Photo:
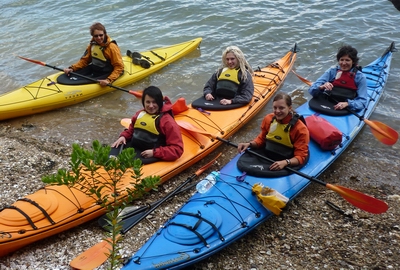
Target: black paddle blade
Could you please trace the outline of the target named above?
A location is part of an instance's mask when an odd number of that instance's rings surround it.
[[[391,3],[392,1],[392,3],[396,9],[400,11],[400,0],[389,0]]]
[[[128,207],[124,209],[124,213],[121,213],[120,216],[121,217],[123,221],[128,218],[136,215],[140,215],[140,217],[142,213],[151,208],[151,205],[146,206],[134,207],[135,206]],[[109,221],[106,213],[98,219],[98,224],[103,230],[108,231],[109,231]]]

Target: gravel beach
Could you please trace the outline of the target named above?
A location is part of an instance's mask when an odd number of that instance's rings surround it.
[[[343,156],[338,159],[319,179],[336,185],[341,185],[371,195],[388,203],[389,209],[386,213],[379,215],[370,214],[354,207],[337,194],[320,185],[312,184],[299,196],[289,204],[281,215],[272,218],[227,248],[191,268],[192,269],[375,269],[400,269],[400,202],[399,165],[382,158],[372,158],[362,152],[365,147],[360,140],[355,140]],[[0,183],[2,190],[0,197],[2,205],[10,205],[18,199],[39,189],[43,184],[40,179],[44,175],[54,174],[59,168],[67,168],[71,146],[53,138],[39,139],[32,137],[30,133],[32,126],[13,127],[5,124],[0,129]],[[37,242],[0,259],[0,270],[35,269],[70,269],[69,262],[83,251],[102,240],[103,233],[95,220],[70,230]],[[126,234],[121,243],[123,257],[129,257],[164,223],[195,190],[177,197],[158,208],[154,213]],[[159,192],[154,192],[141,199],[138,204],[154,201],[165,196],[207,161],[207,159],[162,185]],[[223,166],[235,154],[235,150],[224,146],[219,149],[224,153],[213,169]],[[397,156],[399,145],[388,148],[388,155]],[[344,214],[336,211],[325,202],[330,201],[344,211]],[[98,269],[106,269],[106,263]],[[366,132],[361,136],[372,136]]]

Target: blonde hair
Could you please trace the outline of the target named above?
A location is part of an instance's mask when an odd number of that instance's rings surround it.
[[[223,51],[222,56],[222,67],[227,67],[226,56],[229,52],[234,54],[238,61],[239,66],[242,71],[242,75],[241,79],[243,80],[247,80],[247,74],[246,70],[248,70],[252,76],[254,72],[252,68],[247,61],[242,51],[236,46],[229,46]]]

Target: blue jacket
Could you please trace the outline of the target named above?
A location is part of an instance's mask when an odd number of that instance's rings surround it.
[[[366,107],[367,97],[367,84],[365,75],[361,71],[357,71],[355,79],[355,83],[357,86],[357,97],[352,100],[347,100],[348,104],[348,108],[351,110],[360,111]],[[319,88],[319,86],[327,82],[333,82],[336,76],[338,70],[340,70],[339,66],[328,69],[319,79],[312,84],[308,91],[314,97],[318,95],[323,92]]]

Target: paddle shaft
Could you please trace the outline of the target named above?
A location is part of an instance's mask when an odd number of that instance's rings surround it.
[[[357,117],[367,125],[373,130],[373,135],[380,141],[385,144],[390,145],[392,145],[396,143],[398,139],[398,135],[397,131],[390,127],[380,122],[366,119],[347,107],[345,109],[352,114]],[[292,70],[292,71],[299,79],[305,83],[310,86],[312,85],[312,82],[301,76]],[[338,103],[338,101],[328,94],[327,94],[331,100],[337,103]],[[374,134],[374,130],[375,131],[380,134],[380,135]],[[380,138],[381,134],[383,137]]]
[[[138,216],[141,213],[145,212],[145,211],[150,209],[160,202],[163,199],[161,199],[148,205],[144,205],[134,209],[128,212],[121,217],[123,222],[123,226],[122,230],[125,231],[126,227],[124,221],[127,220],[126,224],[127,222],[129,225],[129,219],[134,216]],[[107,229],[105,228],[110,224],[107,222],[108,218],[106,213],[105,215],[104,215],[98,219],[98,223],[103,229]],[[186,187],[180,189],[174,194],[176,195],[180,194],[186,191],[191,189],[197,185],[197,183],[194,183]]]
[[[362,193],[345,187],[332,185],[333,184],[326,183],[314,177],[308,175],[297,170],[293,169],[289,167],[284,168],[289,171],[299,175],[313,182],[320,184],[342,196],[346,200],[353,205],[365,211],[375,214],[380,214],[386,212],[389,206],[383,201],[377,199],[368,195]],[[246,148],[246,152],[250,153],[260,158],[268,161],[272,163],[276,161],[269,158],[251,150]],[[217,137],[217,139],[237,148],[237,145],[231,142],[221,138]]]
[[[301,172],[291,168],[292,167],[285,167],[285,169],[297,174],[312,181],[320,184],[326,186],[326,183],[316,178],[310,176]],[[276,162],[275,161],[269,158],[258,153],[247,148],[245,151],[254,155],[260,158],[268,161],[272,163]],[[229,145],[237,148],[238,146],[238,145],[232,142],[219,137],[217,137],[217,139]]]
[[[126,222],[127,223],[125,229],[120,231],[123,235],[146,217],[151,213],[163,203],[172,197],[179,193],[180,190],[197,176],[198,176],[204,171],[211,166],[222,153],[219,153],[217,156],[205,165],[196,171],[192,176],[188,177],[186,181],[184,182],[173,191],[171,192],[166,196],[154,204],[147,212],[143,214],[142,213],[140,217],[134,219],[134,221],[130,223]]]
[[[64,70],[60,68],[55,66],[49,65],[46,63],[39,61],[23,57],[19,56],[19,58],[20,58],[27,61],[41,65],[52,68],[53,69],[61,71],[65,71]],[[69,74],[86,79],[94,82],[98,83],[98,80],[81,74],[74,72],[70,72]],[[134,91],[125,89],[111,84],[107,84],[107,86],[132,94],[133,94]]]
[[[101,265],[107,259],[109,255],[110,245],[109,241],[105,240],[88,249],[79,255],[70,262],[70,266],[77,269],[92,269],[97,267]],[[157,202],[145,213],[139,213],[141,214],[132,224],[128,224],[129,229],[126,230],[117,236],[120,237],[125,231],[125,233],[152,212],[160,205],[167,200],[173,196],[179,193],[180,190],[195,177],[198,176],[213,164],[216,160],[222,153],[219,153],[216,157],[209,162],[198,170],[176,189],[165,197]]]
[[[123,229],[121,230],[121,234],[125,234],[126,233],[135,226],[139,223],[156,209],[162,204],[169,199],[179,193],[180,190],[197,176],[197,174],[194,174],[188,178],[179,186],[173,191],[163,198],[159,200],[150,207],[145,213],[141,213],[139,217],[135,218],[133,218],[133,221],[129,222],[126,218],[125,221],[125,225]]]

